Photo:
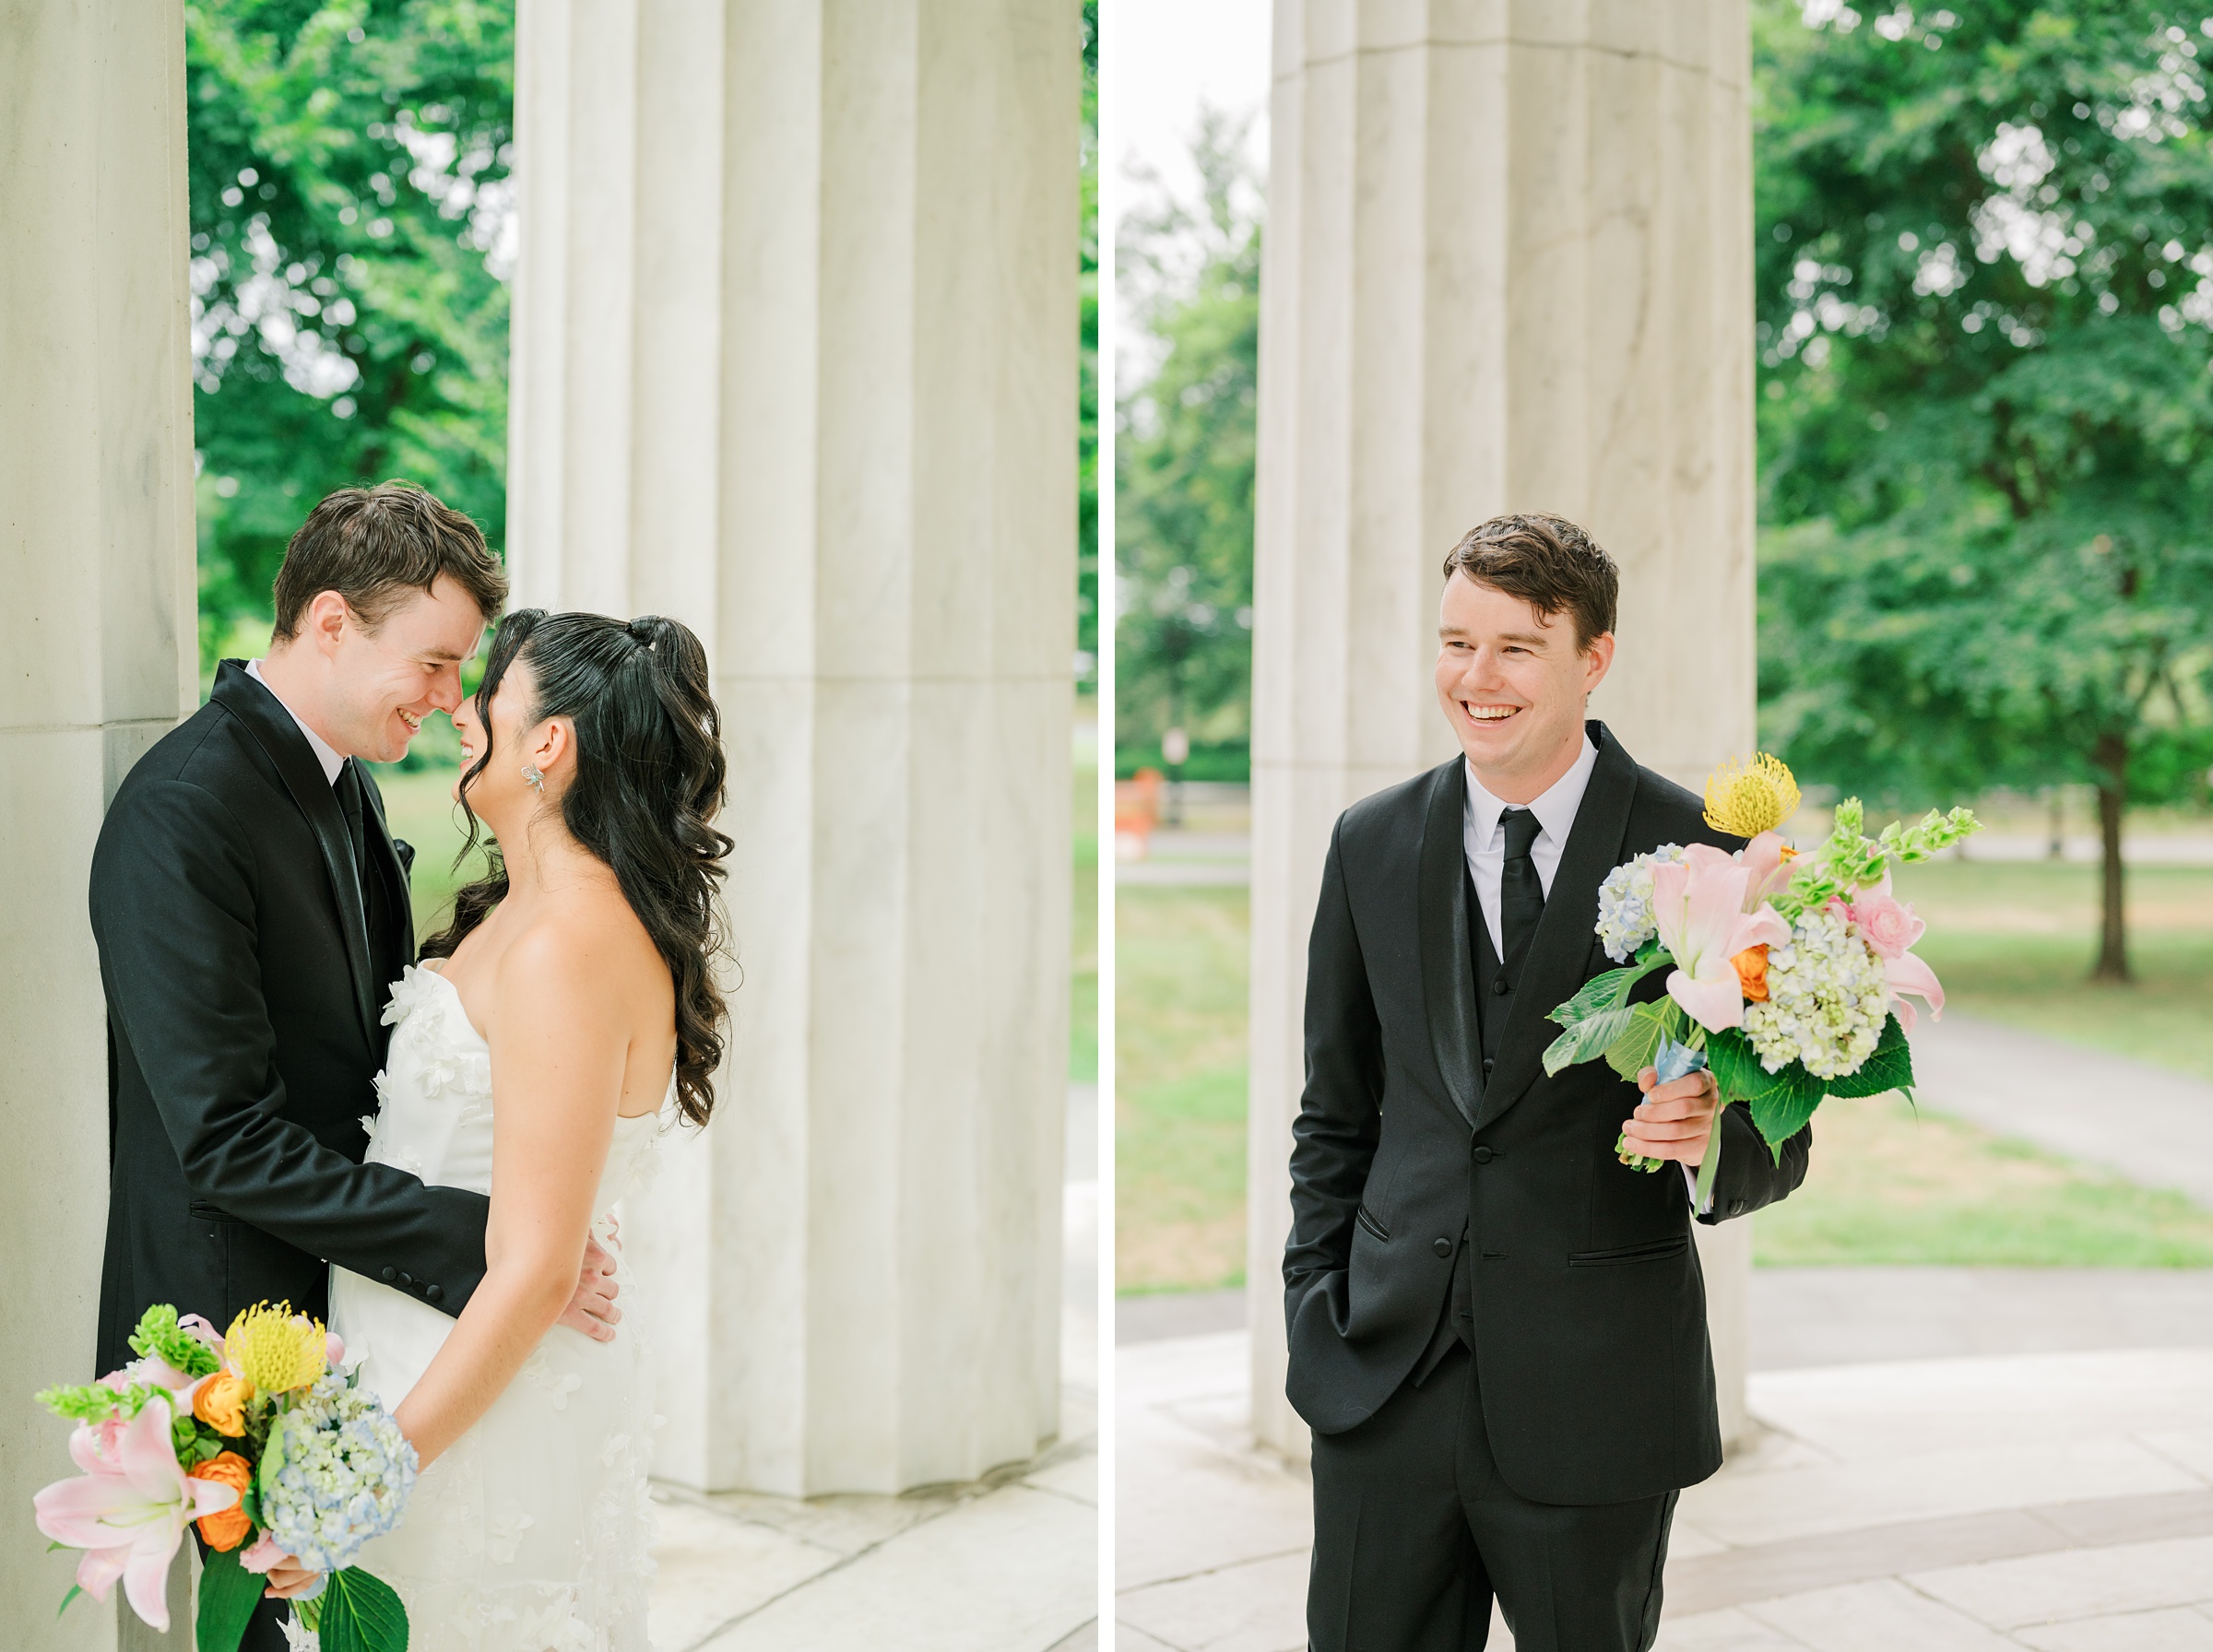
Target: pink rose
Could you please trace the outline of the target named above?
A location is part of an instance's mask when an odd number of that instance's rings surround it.
[[[289,1553],[279,1546],[269,1532],[264,1530],[256,1541],[240,1552],[239,1561],[243,1570],[255,1575],[265,1575],[275,1565],[289,1559]]]
[[[1910,903],[1898,902],[1890,893],[1888,873],[1877,887],[1857,892],[1847,910],[1849,917],[1876,953],[1885,959],[1894,961],[1903,956],[1925,932],[1926,923],[1916,916]]]

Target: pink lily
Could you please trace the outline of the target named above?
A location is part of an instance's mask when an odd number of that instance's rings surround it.
[[[1710,845],[1687,846],[1682,862],[1655,865],[1653,911],[1659,938],[1677,964],[1665,984],[1670,996],[1695,1021],[1710,1032],[1741,1026],[1744,1015],[1742,986],[1731,959],[1752,947],[1787,942],[1791,931],[1780,915],[1763,900],[1749,913],[1747,891],[1754,869],[1743,861]]]
[[[1883,959],[1891,1003],[1904,1031],[1911,1033],[1918,1014],[1902,995],[1911,992],[1926,1000],[1933,1019],[1940,1019],[1945,998],[1939,980],[1928,964],[1909,950],[1925,931],[1926,924],[1914,914],[1911,903],[1899,902],[1891,893],[1891,878],[1887,870],[1879,883],[1856,892],[1844,912],[1873,950]]]
[[[57,1542],[85,1551],[76,1580],[95,1599],[104,1602],[117,1577],[122,1577],[130,1605],[148,1625],[165,1633],[170,1625],[165,1587],[170,1565],[191,1521],[234,1506],[240,1495],[233,1487],[185,1476],[176,1459],[171,1434],[172,1414],[166,1398],[149,1398],[136,1417],[114,1428],[80,1426],[70,1439],[70,1455],[86,1474],[49,1485],[34,1495],[35,1522],[41,1532]]]
[[[1770,900],[1789,886],[1791,857],[1786,852],[1788,846],[1779,833],[1769,831],[1754,837],[1738,855],[1748,872],[1745,908],[1747,912],[1756,911],[1760,903]]]

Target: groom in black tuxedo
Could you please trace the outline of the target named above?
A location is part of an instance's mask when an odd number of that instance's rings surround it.
[[[1291,1162],[1294,1223],[1284,1259],[1291,1403],[1312,1427],[1316,1534],[1308,1606],[1310,1652],[1462,1652],[1485,1646],[1495,1596],[1521,1652],[1644,1652],[1657,1634],[1668,1531],[1678,1489],[1712,1474],[1722,1457],[1703,1283],[1688,1222],[1739,1217],[1788,1195],[1806,1174],[1811,1131],[1800,1131],[1776,1162],[1740,1103],[1719,1113],[1709,1076],[1627,1085],[1601,1060],[1543,1075],[1550,1011],[1612,963],[1593,934],[1600,882],[1615,866],[1664,843],[1742,844],[1704,825],[1701,800],[1638,763],[1583,707],[1612,662],[1617,576],[1612,560],[1574,524],[1533,514],[1497,518],[1473,531],[1447,559],[1436,685],[1463,756],[1348,808],[1332,833],[1310,944],[1305,1023],[1307,1077]],[[1718,1129],[1722,1151],[1710,1210],[1693,1211],[1694,1173]],[[1624,1130],[1640,1154],[1674,1162],[1657,1175],[1625,1167],[1615,1150]]]
[[[107,814],[93,857],[89,906],[109,1011],[111,1189],[96,1354],[101,1372],[132,1359],[126,1339],[146,1305],[166,1302],[225,1328],[236,1313],[264,1299],[325,1316],[329,1261],[386,1281],[457,1317],[483,1274],[488,1199],[468,1190],[428,1186],[400,1167],[361,1162],[388,1035],[381,1018],[388,986],[416,956],[408,887],[413,850],[391,835],[367,761],[396,761],[427,714],[461,702],[459,671],[505,598],[505,578],[474,524],[418,489],[391,484],[332,494],[292,538],[275,584],[276,628],[266,660],[222,662],[209,702],[151,748],[126,776]],[[602,1340],[614,1336],[612,1262],[595,1245],[563,1323]],[[247,1634],[249,1648],[282,1648],[272,1603],[265,1601]]]

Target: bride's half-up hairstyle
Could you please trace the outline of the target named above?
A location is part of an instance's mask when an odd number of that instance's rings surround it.
[[[508,667],[519,659],[528,665],[536,696],[522,723],[527,728],[554,715],[572,719],[576,734],[576,771],[560,803],[567,832],[614,872],[624,896],[669,966],[675,990],[678,1107],[687,1120],[704,1126],[713,1108],[713,1076],[721,1060],[726,1007],[713,967],[725,944],[716,894],[732,842],[714,823],[723,803],[726,769],[704,651],[693,633],[678,621],[652,615],[626,622],[601,615],[524,609],[502,620],[475,700],[485,746],[459,786],[469,837],[461,856],[479,845],[479,823],[467,794],[493,755],[489,707]],[[422,946],[425,957],[448,957],[509,891],[507,875],[496,844],[486,844],[490,874],[457,891],[452,923]]]

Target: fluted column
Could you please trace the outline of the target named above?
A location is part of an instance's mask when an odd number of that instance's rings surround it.
[[[16,1288],[15,1332],[0,1347],[0,1645],[32,1652],[113,1646],[115,1610],[80,1601],[56,1619],[77,1557],[48,1552],[31,1523],[30,1494],[70,1472],[65,1426],[30,1403],[38,1387],[89,1378],[109,1175],[105,1008],[86,906],[89,861],[107,800],[131,765],[196,699],[183,8],[105,0],[0,0],[0,1231]]]
[[[1751,201],[1746,0],[1277,0],[1269,224],[1263,273],[1256,586],[1249,1231],[1255,1425],[1261,1439],[1303,1455],[1304,1429],[1284,1400],[1280,1260],[1289,1220],[1287,1162],[1300,1083],[1305,943],[1331,821],[1348,803],[1454,754],[1431,684],[1442,556],[1469,527],[1507,510],[1551,510],[1586,525],[1622,567],[1619,655],[1592,707],[1641,761],[1695,786],[1714,761],[1748,749],[1754,735]],[[1701,1229],[1727,1435],[1741,1427],[1748,1228]]]
[[[744,973],[713,1127],[678,1149],[627,1230],[656,1297],[664,1476],[704,1489],[893,1492],[1029,1457],[1057,1427],[1061,1133],[1066,1067],[1076,372],[1079,29],[1063,0],[549,0],[524,12],[517,68],[523,244],[515,308],[509,554],[523,603],[680,616],[708,643],[731,765],[729,913]]]

